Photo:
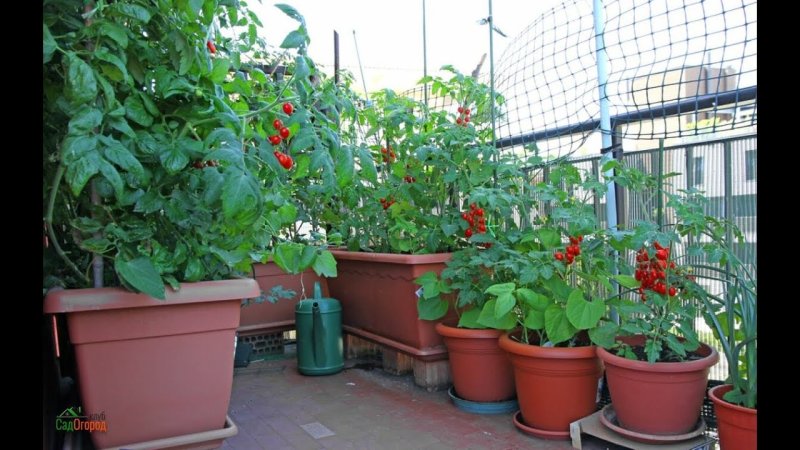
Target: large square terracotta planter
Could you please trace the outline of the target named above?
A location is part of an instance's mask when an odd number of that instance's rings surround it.
[[[429,271],[441,272],[451,257],[451,253],[416,255],[353,252],[334,250],[333,254],[337,262],[338,277],[327,279],[331,297],[338,299],[342,304],[343,329],[347,332],[385,345],[424,361],[444,359],[448,356],[442,338],[435,330],[435,322],[418,319],[416,291],[421,287],[413,282],[418,277]],[[453,312],[444,319],[456,319]]]
[[[257,283],[251,279],[183,283],[178,293],[167,288],[166,301],[116,288],[85,289],[52,291],[45,298],[44,313],[66,313],[70,342],[74,347],[82,407],[85,414],[104,414],[108,432],[92,432],[91,436],[96,448],[122,447],[131,444],[224,429],[232,386],[235,331],[238,325],[242,299],[259,296]]]
[[[280,299],[275,303],[266,302],[260,303],[253,302],[242,307],[240,325],[238,329],[238,336],[250,336],[281,331],[292,330],[295,326],[295,306],[303,297],[303,286],[307,297],[312,297],[314,283],[319,282],[322,288],[323,297],[329,297],[327,278],[318,276],[311,268],[300,274],[287,274],[272,262],[266,264],[257,263],[253,265],[254,273],[254,278],[263,292],[268,294],[273,287],[280,285],[285,289],[295,291],[296,295],[290,299]]]

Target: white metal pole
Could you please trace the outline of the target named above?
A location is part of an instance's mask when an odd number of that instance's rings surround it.
[[[606,88],[608,81],[608,57],[605,47],[603,34],[605,25],[605,17],[602,0],[593,0],[593,11],[595,35],[600,111],[600,129],[602,141],[602,147],[604,151],[601,157],[601,166],[613,158],[612,145],[612,134],[610,118],[610,107],[606,92]],[[612,180],[606,183],[607,188],[606,201],[606,216],[608,228],[614,231],[617,227],[617,210],[615,184]],[[603,174],[605,179],[614,174],[610,171]]]

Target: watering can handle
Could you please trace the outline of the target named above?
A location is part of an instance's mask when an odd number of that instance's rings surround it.
[[[313,322],[312,329],[312,339],[314,363],[315,367],[320,367],[325,358],[323,341],[325,334],[323,321],[322,321],[320,309],[318,304],[314,303],[312,310],[312,318]],[[319,285],[315,285],[315,295]]]

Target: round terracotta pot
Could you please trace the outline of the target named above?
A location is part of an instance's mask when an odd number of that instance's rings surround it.
[[[595,346],[565,348],[540,346],[521,343],[511,338],[508,333],[501,336],[499,340],[499,346],[508,353],[513,365],[517,396],[524,422],[530,433],[543,438],[554,439],[569,439],[569,423],[594,413],[596,408],[598,381],[602,375],[602,365],[596,354]]]
[[[755,450],[757,446],[757,410],[733,404],[723,400],[723,396],[732,389],[732,385],[721,385],[710,389],[708,394],[714,404],[717,421],[719,442],[722,450]]]
[[[452,323],[446,324],[437,322],[435,329],[444,339],[445,344],[448,350],[453,383],[458,396],[466,400],[477,402],[495,402],[507,400],[513,398],[515,394],[514,378],[511,364],[506,353],[498,346],[498,339],[504,332],[500,330],[488,329],[471,329],[454,327]]]
[[[719,356],[716,350],[702,343],[697,352],[704,357],[699,360],[683,362],[662,362],[652,363],[619,357],[601,348],[597,348],[598,355],[605,363],[607,381],[611,399],[620,426],[628,430],[653,435],[675,435],[687,433],[695,429],[698,421],[705,392],[710,367],[717,363]],[[617,337],[618,340],[633,346],[643,345],[645,336]]]

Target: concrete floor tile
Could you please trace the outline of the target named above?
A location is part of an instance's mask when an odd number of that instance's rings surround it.
[[[524,435],[514,428],[510,415],[480,416],[464,413],[453,406],[445,391],[429,392],[415,386],[411,375],[395,376],[379,371],[349,370],[325,377],[306,377],[297,373],[295,360],[260,362],[247,369],[236,369],[229,413],[240,430],[240,437],[227,440],[223,448],[234,450],[264,449],[268,450],[293,449],[403,449],[501,449],[532,448],[554,450],[571,449],[570,443],[544,441]],[[336,435],[315,439],[299,426],[318,422]]]

